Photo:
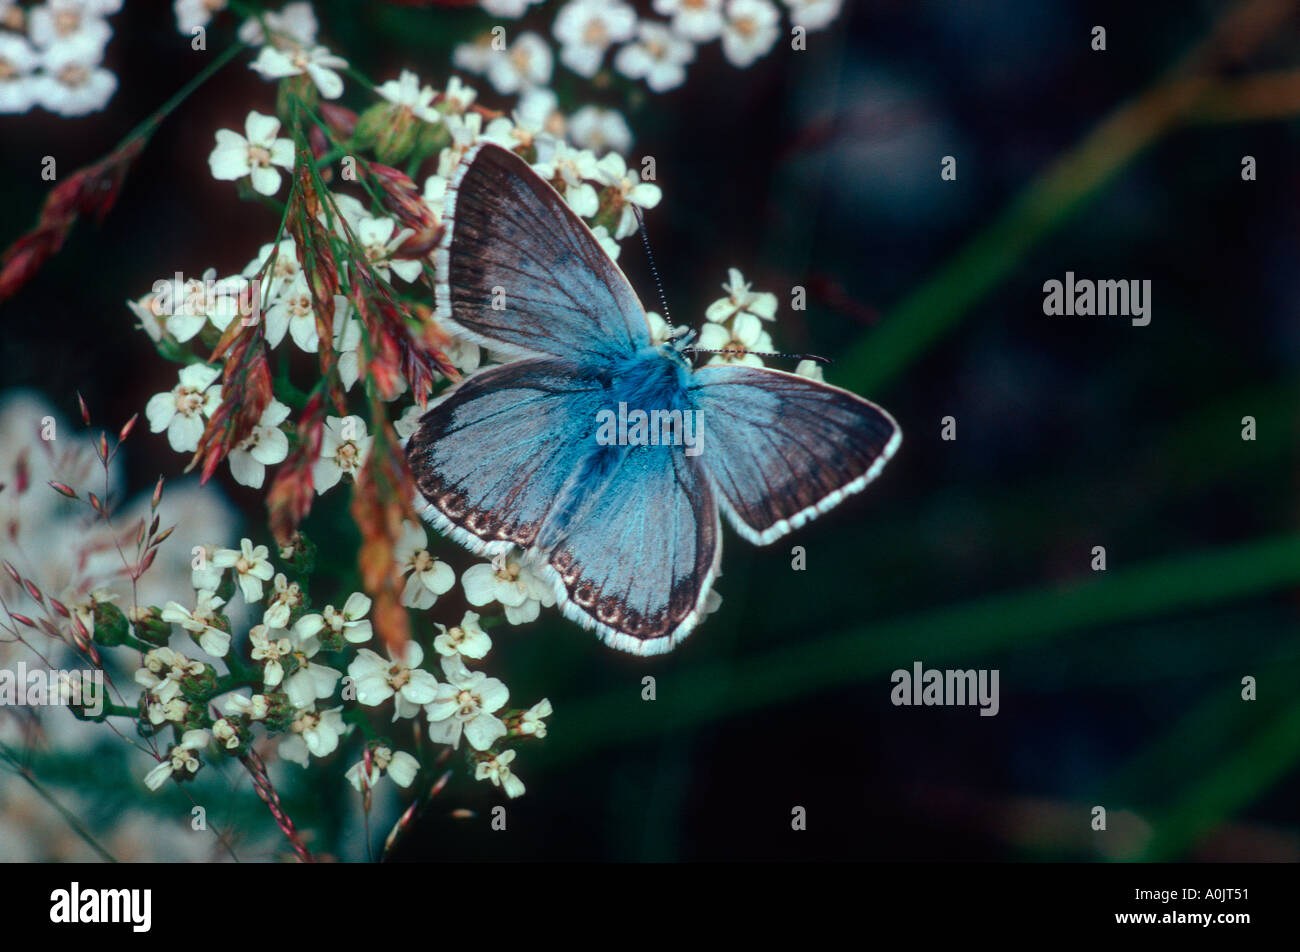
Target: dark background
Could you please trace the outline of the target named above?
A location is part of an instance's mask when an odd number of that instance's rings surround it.
[[[1300,180],[1294,119],[1175,124],[1050,229],[926,348],[893,352],[908,331],[877,337],[1032,181],[1211,32],[1229,2],[856,2],[799,53],[782,44],[748,71],[731,68],[715,43],[702,51],[683,89],[651,97],[618,83],[594,94],[556,66],[565,107],[592,100],[623,109],[638,139],[630,155],[655,155],[664,199],[647,221],[675,320],[698,324],[730,265],[783,301],[773,333],[778,347],[828,355],[827,380],[861,391],[894,413],[906,435],[900,453],[873,488],[789,539],[761,551],[728,534],[720,611],[669,657],[647,661],[615,654],[552,612],[529,628],[493,631],[495,668],[518,700],[547,695],[556,707],[549,737],[514,763],[530,792],[510,807],[506,834],[486,828],[495,792],[458,775],[441,803],[479,811],[473,821],[430,810],[398,858],[753,859],[1300,859],[1298,548],[1258,545],[1296,533],[1299,343],[1296,266]],[[207,174],[214,129],[239,128],[249,107],[270,112],[272,89],[238,61],[197,93],[157,133],[104,226],[79,226],[67,246],[3,311],[2,386],[37,388],[73,417],[78,389],[106,420],[124,420],[175,380],[123,305],[175,270],[237,272],[275,230],[274,216]],[[10,241],[33,223],[43,194],[40,158],[55,155],[61,176],[103,154],[226,43],[230,25],[212,29],[208,54],[192,53],[161,4],[127,3],[107,56],[122,85],[104,114],[70,121],[38,114],[0,118],[0,239]],[[325,42],[378,82],[409,66],[437,87],[446,80],[451,45],[495,22],[478,10],[410,10],[339,0],[317,4]],[[918,660],[930,667],[1000,669],[1001,713],[891,706],[889,672]],[[1152,280],[1153,322],[1141,328],[1121,318],[1044,317],[1042,283],[1070,270],[1080,277]],[[1297,19],[1217,71],[1225,79],[1294,66],[1300,59]],[[161,435],[136,438],[127,460],[132,488],[182,468]],[[288,802],[300,824],[340,836],[339,792],[295,789]],[[345,500],[332,499],[308,523],[351,564]],[[261,494],[233,484],[223,466],[219,483],[265,536]],[[620,261],[649,305],[653,286],[638,245],[627,241]],[[809,288],[808,311],[788,310],[792,285]],[[1088,830],[1093,804],[1111,814],[1106,834]],[[1239,700],[1242,676],[1259,678],[1260,701]],[[1107,574],[1088,569],[1094,544],[1107,547]],[[958,158],[957,182],[939,180],[941,156]],[[521,22],[535,30],[555,15],[551,2]],[[1257,157],[1259,180],[1241,181],[1240,158]],[[790,831],[793,806],[808,808],[808,831]],[[806,547],[808,570],[791,571],[790,546]],[[939,440],[941,417],[958,420],[958,440]],[[1107,51],[1089,49],[1093,25],[1107,27]],[[1241,416],[1258,420],[1258,440],[1241,441]],[[490,106],[499,102],[485,80],[466,77]],[[656,677],[657,701],[640,700],[644,675]],[[365,103],[352,82],[344,102]]]

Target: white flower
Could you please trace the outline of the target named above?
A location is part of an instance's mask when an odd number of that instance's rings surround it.
[[[745,68],[770,51],[780,35],[779,14],[775,6],[768,0],[728,0],[726,8],[727,20],[722,33],[722,45],[725,56],[735,66]]]
[[[32,92],[36,102],[48,111],[65,116],[78,116],[102,110],[117,89],[117,76],[100,66],[100,52],[93,47],[59,44],[46,50],[42,60],[45,71],[33,80]]]
[[[267,79],[279,79],[289,76],[307,74],[325,99],[337,99],[343,92],[343,82],[336,70],[348,67],[348,62],[343,58],[333,54],[323,46],[316,46],[310,49],[298,48],[286,51],[267,46],[262,48],[257,59],[249,67]]]
[[[480,672],[467,671],[457,656],[452,659],[443,659],[443,668],[449,682],[438,685],[435,698],[424,707],[429,721],[429,740],[458,747],[462,733],[476,750],[485,750],[508,732],[505,724],[494,714],[508,702],[509,692],[503,683]]]
[[[501,95],[513,95],[526,88],[547,85],[550,81],[553,69],[553,57],[550,47],[543,38],[536,33],[529,31],[520,34],[506,51],[496,51],[487,62],[486,69],[487,79]]]
[[[637,28],[637,40],[619,49],[613,61],[616,70],[631,79],[643,79],[653,92],[664,92],[680,86],[685,78],[685,65],[694,60],[695,50],[692,43],[660,23],[641,21]]]
[[[41,84],[32,75],[40,61],[38,54],[32,49],[27,40],[18,35],[0,32],[0,114],[13,114],[26,112],[36,103]]]
[[[361,649],[347,669],[355,684],[357,702],[369,706],[376,706],[395,696],[397,700],[393,719],[414,716],[420,707],[434,701],[440,686],[432,673],[419,668],[424,656],[420,645],[414,641],[406,643],[405,659],[395,659],[390,648],[388,662],[371,649]]]
[[[268,305],[275,300],[275,297],[295,281],[301,273],[294,240],[288,237],[277,244],[268,243],[261,246],[256,257],[243,269],[242,275],[249,279],[260,273],[269,259],[274,258],[263,280],[264,305]]]
[[[672,18],[672,30],[680,36],[697,43],[703,43],[715,39],[721,34],[723,26],[722,6],[723,0],[654,0],[653,9],[658,13]]]
[[[340,637],[352,644],[359,644],[370,640],[373,634],[371,622],[365,618],[371,606],[371,600],[363,592],[354,592],[349,596],[341,611],[328,604],[322,613],[305,615],[295,623],[295,633],[302,637],[318,636],[326,628],[333,636]]]
[[[226,129],[217,130],[215,135],[217,144],[208,159],[212,176],[219,180],[232,181],[249,177],[254,190],[263,195],[274,195],[280,190],[281,176],[275,166],[292,170],[294,163],[294,144],[289,138],[276,138],[281,126],[279,118],[250,111],[245,120],[245,135]]]
[[[195,553],[191,565],[191,584],[197,590],[215,591],[220,585],[224,573],[222,569],[214,565],[212,560],[219,547],[210,544],[195,547],[200,549],[202,553]],[[196,562],[199,567],[195,567]]]
[[[572,209],[582,217],[593,217],[599,209],[599,199],[595,188],[585,180],[595,178],[597,174],[597,160],[593,153],[584,149],[573,149],[565,142],[557,142],[548,156],[533,166],[538,175],[557,186]]]
[[[273,581],[273,593],[263,617],[263,623],[272,628],[282,628],[286,627],[294,609],[302,604],[303,595],[298,582],[289,583],[284,573],[277,573]]]
[[[229,650],[230,634],[214,626],[220,608],[225,601],[210,591],[200,590],[197,594],[196,608],[191,612],[176,602],[168,602],[161,614],[162,620],[181,625],[208,655],[219,658],[224,657]]]
[[[303,626],[300,621],[292,631],[292,654],[298,664],[297,669],[284,682],[284,690],[291,704],[296,708],[306,708],[312,706],[314,702],[331,696],[338,681],[342,676],[342,672],[327,666],[318,664],[311,660],[321,649],[321,643],[314,633],[308,633],[312,626]]]
[[[751,314],[742,312],[736,315],[728,329],[725,325],[707,322],[701,330],[698,346],[701,350],[722,351],[726,353],[714,355],[710,360],[710,364],[725,363],[756,367],[763,366],[762,360],[753,352],[768,353],[773,352],[773,343],[758,318]]]
[[[534,736],[540,739],[545,737],[547,733],[547,727],[543,719],[553,714],[553,708],[548,699],[544,698],[523,714],[519,724],[520,733]]]
[[[803,27],[810,32],[825,28],[837,17],[841,9],[843,0],[783,0],[789,10],[789,15],[792,23]]]
[[[733,267],[728,269],[728,281],[722,285],[727,297],[716,300],[706,310],[706,321],[717,323],[725,323],[739,313],[747,313],[766,321],[773,321],[777,305],[776,295],[769,292],[752,292],[750,283],[745,281],[739,269]]]
[[[419,764],[415,757],[405,752],[393,750],[386,746],[378,746],[372,750],[370,760],[371,768],[366,780],[367,789],[373,789],[385,772],[395,783],[404,788],[410,786],[418,772]],[[362,779],[365,774],[365,760],[352,766],[345,774],[346,779],[358,791],[362,791]]]
[[[823,368],[818,362],[807,359],[803,359],[797,364],[794,372],[797,374],[819,382],[825,382],[824,377]]]
[[[404,525],[403,534],[396,547],[397,560],[401,566],[401,571],[407,578],[401,601],[407,607],[426,609],[434,605],[438,597],[455,586],[455,572],[449,565],[434,558],[428,550],[427,534],[421,526],[409,522]]]
[[[554,604],[554,594],[537,573],[513,553],[497,557],[493,562],[469,567],[462,576],[462,585],[468,602],[478,608],[496,601],[504,606],[507,620],[512,624],[520,624],[537,619],[541,605],[550,606]]]
[[[449,80],[441,101],[440,105],[446,115],[463,115],[469,110],[477,96],[477,90],[463,83],[458,77],[453,75]]]
[[[213,14],[226,8],[227,0],[174,0],[173,8],[177,23],[177,31],[183,35],[191,36],[197,28],[206,27],[211,21]]]
[[[621,0],[570,0],[557,14],[553,27],[553,35],[562,44],[560,60],[570,69],[587,79],[593,77],[599,69],[605,53],[611,44],[630,39],[636,24],[636,11]]]
[[[490,33],[483,33],[472,41],[458,44],[452,50],[452,64],[455,68],[479,75],[485,74],[491,60],[502,51],[493,48],[494,36]]]
[[[340,738],[347,730],[341,715],[341,706],[318,712],[313,709],[301,710],[291,725],[291,734],[282,740],[278,750],[281,757],[307,767],[310,756],[325,757],[337,749]]]
[[[511,771],[509,765],[515,758],[516,752],[512,750],[505,750],[490,759],[479,761],[475,769],[475,778],[479,780],[488,779],[496,786],[501,787],[510,799],[520,797],[525,791],[525,786]]]
[[[397,80],[389,80],[378,87],[377,92],[390,102],[406,109],[417,118],[430,123],[441,122],[442,116],[431,106],[437,93],[432,87],[426,85],[422,86],[418,76],[411,71],[403,70]]]
[[[673,328],[656,312],[647,310],[646,315],[650,328],[651,344],[659,345],[667,342],[674,337]]]
[[[318,350],[319,344],[313,298],[305,277],[301,273],[287,286],[282,285],[274,301],[267,309],[265,314],[267,343],[272,347],[279,346],[287,331],[297,346],[305,352],[314,353]],[[347,300],[343,295],[334,295],[334,301],[336,318],[346,310]]]
[[[224,712],[229,716],[245,715],[251,720],[264,720],[270,712],[270,698],[264,694],[255,694],[250,697],[236,694],[227,698],[224,704]]]
[[[361,220],[357,228],[358,238],[372,267],[386,280],[390,280],[389,268],[408,283],[420,278],[423,268],[422,260],[414,259],[392,259],[392,255],[413,232],[409,229],[397,230],[397,224],[393,219],[385,217],[379,218],[366,217]]]
[[[284,672],[281,660],[289,658],[292,653],[292,643],[283,629],[271,629],[265,623],[254,626],[249,633],[249,638],[252,649],[250,653],[252,660],[264,662],[263,671],[263,685],[270,690],[279,686],[283,680]]]
[[[600,152],[608,150],[623,151],[630,149],[632,142],[632,133],[625,119],[618,111],[587,105],[575,112],[568,122],[568,133],[573,142],[578,146]]]
[[[227,749],[234,749],[238,747],[240,742],[240,737],[237,727],[230,721],[223,717],[216,720],[212,727],[213,738]]]
[[[198,447],[198,442],[205,429],[204,416],[210,416],[221,403],[221,387],[214,384],[221,372],[219,368],[193,362],[180,371],[178,385],[169,392],[155,395],[146,404],[145,412],[152,432],[157,433],[166,430],[170,446],[178,452],[194,452]]]
[[[194,776],[202,765],[196,754],[210,742],[207,730],[191,730],[184,733],[181,743],[173,746],[163,760],[145,776],[144,781],[148,789],[156,791],[171,777],[175,774]]]
[[[444,124],[452,139],[452,143],[443,149],[439,155],[438,175],[444,178],[450,178],[465,152],[479,141],[482,131],[482,115],[476,112],[464,115],[450,114],[445,117]]]
[[[280,12],[267,11],[262,15],[272,34],[271,43],[289,48],[314,45],[319,27],[311,4],[305,0],[298,0],[285,5]],[[268,42],[258,17],[251,17],[241,25],[238,34],[240,40],[251,45],[262,45]]]
[[[242,538],[239,550],[219,549],[212,556],[212,564],[221,569],[234,567],[237,577],[237,582],[246,602],[250,604],[260,602],[263,596],[263,582],[271,580],[275,571],[269,560],[269,549],[264,545],[253,546],[250,539]]]
[[[232,476],[238,483],[258,489],[263,485],[266,466],[280,463],[287,457],[289,446],[288,437],[278,426],[284,422],[290,412],[288,406],[273,399],[262,414],[250,435],[231,451],[229,459]]]
[[[598,179],[615,190],[615,208],[621,208],[620,217],[613,237],[618,241],[637,231],[638,221],[632,206],[648,209],[657,206],[662,196],[659,186],[641,180],[640,176],[628,169],[621,154],[612,151],[601,159],[597,167]]]
[[[366,423],[361,417],[353,415],[342,418],[327,415],[322,438],[321,457],[313,466],[313,480],[317,493],[323,493],[337,484],[344,474],[357,475],[363,466],[373,438],[368,436]]]
[[[133,673],[135,682],[145,688],[163,703],[175,698],[180,694],[183,680],[187,677],[202,675],[206,669],[204,665],[166,647],[158,647],[146,653],[143,659],[144,666]]]
[[[28,17],[28,32],[32,42],[40,48],[77,47],[99,59],[113,32],[101,14],[117,12],[121,4],[88,3],[84,0],[48,0],[48,2],[31,8]]]
[[[337,369],[345,390],[350,390],[357,380],[360,372],[360,348],[362,340],[362,327],[360,321],[350,315],[343,317],[341,312],[336,308],[335,323],[334,346],[339,355]]]
[[[482,659],[491,648],[491,639],[480,626],[478,613],[467,611],[464,615],[460,625],[449,629],[441,624],[437,624],[440,634],[435,638],[434,648],[442,657],[451,657],[457,655],[474,659]]]

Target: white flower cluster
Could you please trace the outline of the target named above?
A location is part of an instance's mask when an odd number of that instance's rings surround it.
[[[559,62],[580,76],[591,79],[600,71],[609,50],[618,47],[612,59],[613,69],[629,79],[643,81],[652,92],[662,93],[681,86],[699,46],[719,39],[725,58],[737,68],[746,68],[771,51],[781,34],[779,8],[770,0],[653,0],[653,10],[667,20],[639,19],[633,6],[623,0],[568,0],[557,12],[551,34],[560,45]],[[523,32],[507,45],[493,46],[493,36],[457,48],[454,62],[461,68],[485,75],[497,91],[507,95],[527,87],[544,87],[550,83],[554,54],[542,37],[533,32]],[[811,32],[827,27],[839,14],[843,0],[783,0],[792,25]],[[509,19],[523,16],[532,0],[481,0],[480,5],[491,14]]]
[[[12,0],[0,0],[0,114],[24,113],[37,106],[64,117],[82,116],[103,109],[117,89],[117,76],[100,65],[113,31],[105,18],[121,10],[123,0],[51,0],[25,7]]]
[[[226,662],[243,686],[221,693],[213,666],[164,645],[148,651],[133,678],[144,689],[140,706],[151,725],[175,727],[181,737],[144,779],[152,790],[171,778],[184,779],[200,770],[203,751],[213,742],[230,751],[249,743],[254,722],[283,735],[278,750],[281,757],[306,767],[312,759],[333,755],[352,726],[345,721],[343,702],[353,700],[365,707],[393,706],[392,721],[425,715],[429,741],[458,748],[463,737],[473,752],[476,778],[493,782],[513,798],[525,790],[509,768],[515,752],[498,746],[507,736],[545,736],[545,719],[552,711],[545,698],[527,711],[506,712],[509,690],[500,680],[469,669],[465,660],[482,661],[492,644],[472,610],[452,629],[441,625],[433,643],[445,681],[424,668],[424,650],[418,642],[407,643],[404,653],[381,655],[365,645],[372,640],[371,601],[363,592],[352,592],[342,606],[307,612],[302,589],[274,568],[268,548],[244,538],[237,550],[206,546],[190,577],[195,593],[193,610],[173,601],[161,613],[161,622],[178,625],[208,657]],[[413,782],[419,770],[418,758],[383,741],[369,745],[369,756],[348,770],[346,777],[356,788],[372,788],[384,774],[405,788]],[[252,670],[231,656],[230,622],[219,612],[226,603],[217,592],[227,580],[248,607],[262,609],[261,621],[248,631]],[[407,556],[416,591],[448,591],[451,569],[422,553]],[[320,662],[321,652],[354,652],[345,672]],[[215,709],[210,719],[186,699],[207,689]]]

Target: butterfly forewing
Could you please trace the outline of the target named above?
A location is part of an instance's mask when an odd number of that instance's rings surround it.
[[[489,142],[467,152],[447,192],[444,218],[447,228],[437,252],[440,279],[437,289],[438,319],[451,321],[492,351],[512,356],[549,355],[575,360],[606,361],[632,352],[650,342],[646,315],[629,283],[580,218],[567,206],[562,197],[518,156]]]

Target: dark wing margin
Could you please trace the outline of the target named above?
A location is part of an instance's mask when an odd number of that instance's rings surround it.
[[[467,150],[448,187],[442,220],[447,227],[435,253],[437,266],[436,317],[463,330],[468,337],[495,352],[511,357],[549,355],[576,360],[604,360],[634,352],[651,341],[643,307],[629,282],[586,225],[549,183],[537,175],[521,157],[493,143],[484,143]]]
[[[714,365],[696,370],[692,393],[702,413],[704,440],[701,458],[720,499],[720,505],[739,534],[756,545],[770,544],[865,488],[878,475],[901,443],[901,429],[886,411],[851,392],[783,371],[738,366]]]
[[[709,479],[697,459],[685,456],[680,447],[641,446],[630,448],[610,480],[591,496],[564,535],[544,556],[555,577],[557,598],[566,616],[595,631],[610,646],[642,656],[668,652],[689,634],[705,613],[704,605],[717,573],[721,555],[720,518]]]

